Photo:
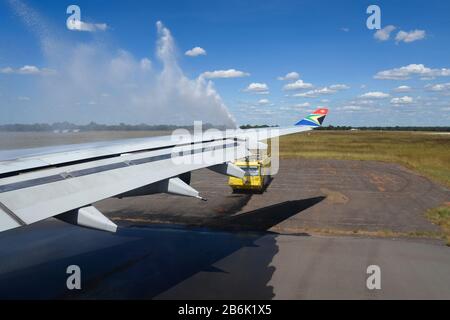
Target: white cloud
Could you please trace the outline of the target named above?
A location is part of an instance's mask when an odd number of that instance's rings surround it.
[[[141,58],[140,65],[141,69],[144,70],[148,71],[151,70],[152,66],[152,61],[147,58],[143,58],[142,60]]]
[[[336,90],[337,91],[350,89],[350,87],[344,84],[335,84],[328,87],[332,90]]]
[[[392,25],[389,25],[384,28],[376,31],[374,35],[374,38],[380,41],[386,41],[390,39],[390,36],[392,32],[396,29],[396,27]]]
[[[362,99],[359,97],[358,99],[349,101],[348,103],[352,105],[357,105],[372,106],[376,104],[377,102],[372,98],[366,99]]]
[[[400,31],[398,32],[395,39],[397,43],[400,42],[410,43],[415,41],[424,39],[426,36],[426,32],[423,30],[415,30],[410,32]]]
[[[420,30],[416,29],[408,32],[402,30],[398,32],[395,38],[395,39],[397,43],[402,42],[409,43],[420,40],[425,39],[426,35],[426,31],[424,30]],[[396,30],[396,27],[392,25],[389,25],[384,28],[376,31],[374,35],[374,38],[380,41],[388,41],[391,37],[391,33]]]
[[[316,90],[309,90],[311,91],[306,91],[308,92],[294,94],[293,97],[310,98],[316,98],[317,96]]]
[[[394,98],[391,100],[391,104],[398,105],[406,105],[411,104],[415,101],[414,100],[413,98],[408,96],[403,96],[405,97],[398,98]]]
[[[18,73],[25,74],[38,74],[40,71],[38,67],[34,66],[26,65],[18,70]]]
[[[390,95],[386,93],[380,92],[376,91],[378,92],[368,92],[360,96],[360,98],[367,99],[384,99],[390,97]]]
[[[185,55],[191,57],[196,57],[202,55],[207,55],[207,53],[203,48],[199,47],[195,47],[185,52]]]
[[[242,71],[240,71],[233,69],[229,69],[227,70],[223,70],[209,71],[202,73],[200,77],[207,79],[224,78],[235,78],[246,77],[250,76],[250,74]]]
[[[0,68],[0,73],[3,74],[9,74],[14,73],[14,70],[10,67],[5,67],[1,69]]]
[[[258,102],[259,105],[266,105],[270,104],[270,101],[267,99],[260,99]]]
[[[425,86],[425,89],[429,91],[440,92],[450,92],[450,83],[444,83],[440,84],[433,84],[435,85],[430,84]]]
[[[337,93],[339,91],[348,89],[350,88],[346,85],[342,84],[337,84],[327,87],[319,88],[314,90],[306,91],[308,92],[295,94],[292,96],[296,97],[298,97],[315,98],[324,95],[329,95]]]
[[[358,111],[363,110],[363,107],[355,105],[348,105],[338,108],[338,110],[345,111]]]
[[[29,97],[25,96],[19,96],[17,99],[20,101],[30,101],[31,99]]]
[[[445,68],[439,69],[433,69],[426,67],[422,64],[412,64],[399,68],[391,69],[379,72],[374,76],[375,79],[386,80],[409,80],[412,76],[416,75],[420,76],[424,78],[432,78],[439,77],[450,76],[450,69]]]
[[[308,89],[313,88],[313,85],[311,83],[307,83],[300,79],[292,83],[286,84],[283,89],[287,91],[296,90]]]
[[[306,103],[302,103],[288,106],[283,106],[279,108],[279,110],[284,111],[292,111],[299,112],[299,111],[303,112],[310,111],[311,107],[311,104],[308,102],[304,102]]]
[[[342,27],[340,30],[344,32],[349,32],[350,30],[350,29],[346,27]]]
[[[408,86],[404,85],[398,87],[392,90],[397,93],[411,92],[412,90],[412,88]]]
[[[332,90],[326,87],[318,89],[307,91],[309,92],[295,94],[294,97],[303,97],[314,98],[323,95],[333,94],[337,92],[336,90]]]
[[[3,74],[11,74],[30,75],[50,75],[55,74],[55,71],[51,69],[45,68],[41,69],[35,66],[31,65],[26,65],[18,69],[14,69],[10,67],[7,67],[0,69],[0,73]]]
[[[294,81],[300,78],[300,77],[299,73],[295,72],[292,72],[288,73],[284,76],[282,76],[278,77],[278,80],[283,81]]]
[[[251,83],[247,88],[243,90],[244,92],[260,94],[268,94],[269,92],[269,88],[267,84],[263,83]]]
[[[108,29],[108,25],[105,23],[88,23],[78,20],[70,20],[67,26],[69,30],[75,31],[94,32],[101,31],[105,31]]]

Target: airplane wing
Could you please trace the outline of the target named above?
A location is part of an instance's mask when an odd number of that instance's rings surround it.
[[[101,213],[91,204],[112,197],[122,197],[163,192],[178,195],[200,198],[198,191],[189,186],[190,172],[203,168],[207,168],[226,175],[243,177],[244,172],[232,164],[233,161],[250,155],[249,141],[260,141],[284,135],[308,131],[321,126],[327,114],[328,109],[320,109],[291,127],[270,129],[240,130],[229,131],[224,134],[213,132],[190,135],[175,135],[164,137],[125,140],[39,149],[18,150],[0,152],[0,232],[11,229],[28,225],[52,217],[81,226],[107,231],[115,232],[118,227]]]

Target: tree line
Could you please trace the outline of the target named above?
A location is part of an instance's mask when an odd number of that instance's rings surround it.
[[[32,124],[10,124],[0,125],[0,131],[5,132],[68,132],[81,131],[85,132],[92,131],[172,131],[178,129],[194,130],[194,126],[162,125],[155,125],[141,124],[133,125],[121,123],[117,125],[113,125],[99,124],[94,122],[84,125],[79,125],[67,122],[57,122],[59,123],[47,124],[40,123]],[[226,126],[217,126],[207,123],[202,126],[203,130],[214,128],[221,130],[225,130]]]
[[[155,125],[141,124],[133,125],[121,123],[116,125],[99,124],[94,122],[84,125],[79,125],[67,122],[59,122],[51,124],[38,123],[34,124],[10,124],[0,125],[0,132],[68,132],[81,131],[85,132],[92,131],[172,131],[178,129],[182,129],[193,130],[194,126],[162,125]],[[372,126],[362,127],[340,126],[334,126],[331,125],[318,128],[316,130],[326,130],[341,131],[358,130],[365,131],[369,130],[374,131],[419,131],[442,132],[450,132],[450,127],[428,127],[406,126],[395,126],[391,127],[385,126]],[[248,124],[240,127],[241,129],[264,128],[277,127],[279,126],[259,125],[252,125]],[[218,126],[207,123],[202,126],[203,130],[214,128],[221,130],[225,130],[226,126]]]

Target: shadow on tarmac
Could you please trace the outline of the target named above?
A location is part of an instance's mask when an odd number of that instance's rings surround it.
[[[120,228],[116,235],[72,226],[59,222],[49,221],[23,229],[14,230],[0,235],[0,299],[151,299],[199,272],[227,272],[214,267],[215,263],[243,248],[259,247],[254,243],[267,234],[267,230],[286,219],[324,200],[324,196],[315,198],[286,202],[238,215],[215,219],[202,228],[186,228],[172,225]],[[275,238],[271,237],[264,245],[263,256],[246,272],[259,274],[251,284],[251,299],[269,299],[273,297],[273,288],[267,285],[271,278],[274,270],[269,266],[278,249]],[[65,271],[70,264],[81,267],[82,291],[69,291],[66,286],[66,281],[69,276]]]
[[[288,201],[274,205],[262,208],[252,211],[233,216],[229,216],[216,219],[206,224],[207,227],[212,228],[216,228],[224,230],[241,231],[260,231],[258,232],[266,231],[278,224],[294,215],[303,211],[317,204],[325,199],[325,197],[316,197],[302,200]]]

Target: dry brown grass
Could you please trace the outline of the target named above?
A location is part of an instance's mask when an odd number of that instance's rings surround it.
[[[443,234],[438,232],[424,232],[420,231],[412,232],[397,232],[390,230],[362,230],[358,229],[352,230],[346,230],[335,228],[299,228],[279,227],[275,226],[271,231],[283,233],[290,233],[295,234],[302,233],[322,235],[329,236],[355,236],[377,238],[408,238],[431,239],[441,240],[441,239],[445,238]]]
[[[280,153],[282,158],[291,158],[295,157],[321,159],[366,160],[371,160],[398,163],[450,188],[450,135],[419,132],[385,132],[363,131],[315,131],[307,134],[300,134],[282,137],[280,143]]]

